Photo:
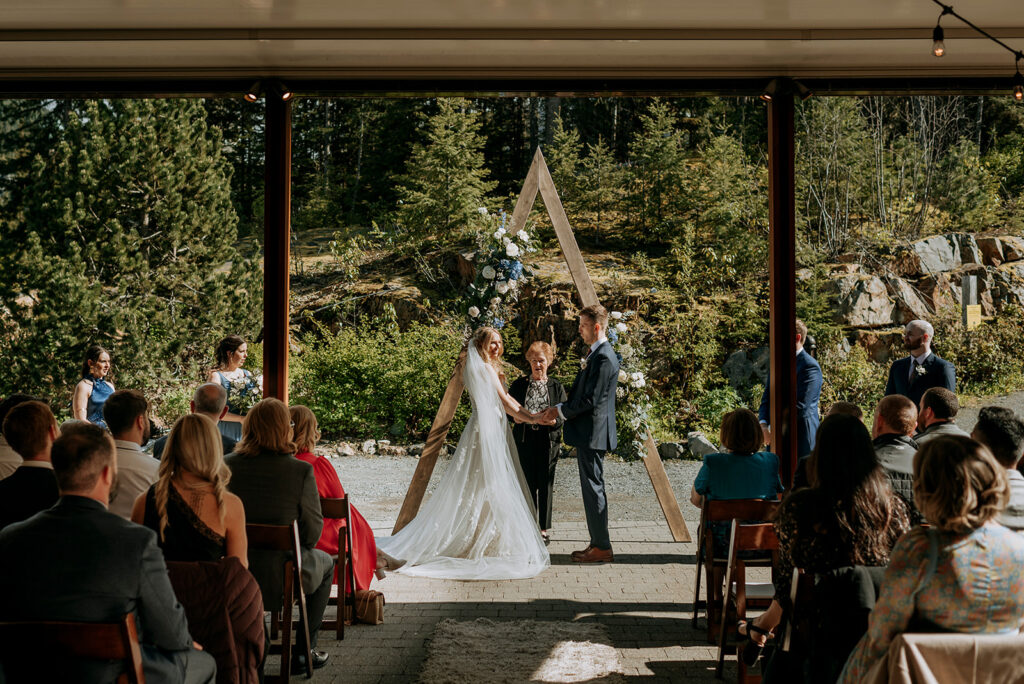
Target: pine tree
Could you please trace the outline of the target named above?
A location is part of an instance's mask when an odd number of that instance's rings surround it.
[[[684,143],[682,133],[677,129],[675,117],[666,103],[660,100],[653,100],[646,114],[641,115],[641,130],[637,131],[630,145],[630,153],[633,176],[629,198],[629,204],[634,214],[632,218],[643,235],[661,239],[670,236],[680,220],[683,207],[681,188],[684,180]]]
[[[624,179],[623,171],[614,158],[613,153],[601,137],[596,143],[587,145],[587,155],[583,162],[582,187],[582,200],[595,217],[593,226],[598,244],[601,240],[602,230],[607,226],[612,228],[615,213],[619,207]]]
[[[578,132],[573,128],[565,126],[561,116],[556,114],[552,136],[552,143],[543,151],[555,185],[571,223],[578,224],[586,207],[580,192],[581,154],[582,146]]]
[[[460,98],[442,98],[437,100],[438,112],[427,120],[424,142],[415,145],[407,165],[406,172],[401,178],[400,208],[408,229],[415,234],[439,234],[471,225],[480,206],[485,206],[487,194],[497,185],[489,180],[482,150],[484,141],[480,134],[479,114],[468,107],[468,102]]]
[[[85,348],[96,342],[112,351],[118,386],[145,388],[159,386],[185,367],[210,361],[214,340],[228,332],[253,333],[261,308],[259,264],[241,257],[235,247],[237,220],[230,194],[231,169],[222,157],[220,132],[207,129],[204,107],[196,100],[114,100],[71,103],[60,112],[61,121],[45,124],[56,140],[24,141],[32,166],[21,180],[5,188],[0,245],[0,312],[8,332],[0,342],[0,355],[9,371],[3,375],[3,392],[16,388],[59,399],[69,398]]]

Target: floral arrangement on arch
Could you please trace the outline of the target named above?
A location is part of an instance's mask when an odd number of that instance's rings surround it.
[[[485,227],[478,233],[478,248],[475,255],[476,275],[474,282],[469,285],[466,312],[470,329],[488,325],[501,330],[510,318],[513,306],[518,299],[519,290],[531,274],[523,262],[524,255],[536,251],[531,236],[524,228],[512,234],[508,229],[509,216],[503,211],[491,215],[484,206],[478,209]]]
[[[646,454],[645,440],[650,432],[649,420],[651,404],[647,391],[646,360],[643,345],[638,329],[629,323],[634,322],[637,313],[613,311],[609,313],[608,339],[620,361],[620,368],[616,393],[616,418],[619,437],[618,453],[625,458],[643,458]]]

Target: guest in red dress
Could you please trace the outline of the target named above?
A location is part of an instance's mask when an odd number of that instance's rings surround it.
[[[293,440],[297,446],[296,458],[310,464],[313,468],[319,496],[323,498],[340,498],[346,495],[333,465],[325,457],[312,454],[315,445],[320,437],[316,417],[308,407],[296,404],[289,409],[293,426]],[[367,590],[378,565],[377,548],[371,527],[354,506],[350,506],[350,517],[352,524],[352,553],[356,590]],[[339,547],[339,536],[343,523],[341,519],[324,518],[323,530],[316,547],[333,556],[337,554]],[[337,583],[337,574],[333,582]],[[350,589],[346,583],[346,592]]]

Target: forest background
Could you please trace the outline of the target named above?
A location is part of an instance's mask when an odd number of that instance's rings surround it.
[[[603,302],[613,309],[636,312],[629,331],[646,375],[644,420],[661,440],[677,440],[693,428],[715,433],[722,413],[740,404],[756,408],[762,385],[730,386],[720,368],[728,354],[768,344],[766,109],[757,98],[408,98],[295,99],[293,106],[293,296],[292,397],[311,406],[329,436],[415,440],[427,432],[470,320],[467,316],[466,258],[503,210],[510,212],[535,149],[541,146]],[[245,101],[223,100],[3,101],[0,105],[0,324],[0,396],[17,391],[40,394],[66,412],[86,347],[97,342],[112,350],[115,384],[144,391],[165,423],[186,412],[188,396],[212,364],[215,340],[234,331],[251,339],[250,362],[258,371],[262,282],[263,108]],[[810,269],[798,288],[798,312],[816,337],[826,379],[822,404],[843,398],[870,408],[882,394],[886,369],[858,346],[848,350],[830,298],[827,264],[840,259],[879,269],[897,249],[922,236],[952,232],[1011,235],[1024,233],[1024,108],[1007,97],[820,98],[797,103],[798,268]],[[528,225],[539,251],[522,257],[530,274],[504,330],[508,360],[522,368],[522,342],[554,338],[560,349],[553,375],[570,382],[582,347],[573,341],[575,305],[551,226],[539,203]],[[1024,376],[1015,348],[1024,333],[1024,317],[1010,308],[972,333],[961,330],[954,311],[937,312],[937,352],[958,364],[961,393],[980,394],[1024,388]],[[569,324],[538,329],[537,319],[555,314]],[[469,410],[461,407],[453,436]]]

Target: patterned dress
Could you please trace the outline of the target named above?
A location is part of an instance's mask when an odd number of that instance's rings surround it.
[[[944,631],[966,633],[1016,633],[1024,623],[1024,536],[991,522],[966,534],[932,531],[938,545],[933,572],[929,573],[929,530],[918,527],[903,537],[893,551],[878,601],[871,614],[868,630],[847,661],[840,682],[861,682],[873,664],[885,656],[892,641],[899,634],[912,631]]]

